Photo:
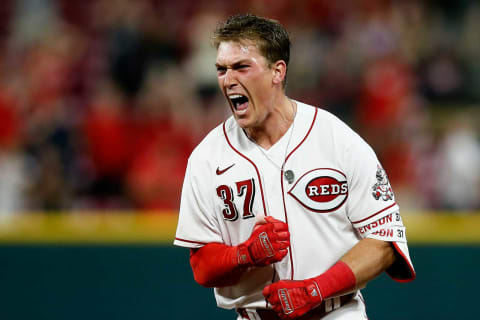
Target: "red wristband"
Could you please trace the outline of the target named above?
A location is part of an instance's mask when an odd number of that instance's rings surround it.
[[[338,295],[339,293],[349,291],[355,288],[356,284],[356,278],[353,272],[349,266],[345,263],[343,261],[339,261],[333,266],[325,272],[319,276],[314,278],[318,285],[323,299],[334,296]]]

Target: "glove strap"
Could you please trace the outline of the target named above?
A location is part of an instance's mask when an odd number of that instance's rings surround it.
[[[316,305],[320,304],[323,300],[323,297],[318,284],[315,280],[312,280],[306,287],[306,291],[312,302],[313,303]]]
[[[259,261],[267,257],[269,258],[275,255],[275,252],[272,246],[269,238],[267,232],[261,232],[255,242],[249,247],[249,251],[251,256],[254,261]]]
[[[251,266],[252,264],[252,259],[249,252],[247,247],[244,245],[240,245],[238,246],[237,247],[237,262],[238,266],[245,267]]]

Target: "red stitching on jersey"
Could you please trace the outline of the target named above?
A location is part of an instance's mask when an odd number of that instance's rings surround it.
[[[312,129],[316,119],[318,111],[318,108],[315,108],[315,112],[314,117],[312,121],[311,125],[307,133],[301,142],[289,153],[284,162],[285,164],[289,158],[300,146],[306,139],[310,133]]]
[[[266,207],[264,199],[264,195],[263,190],[262,183],[258,169],[254,162],[236,149],[233,146],[228,138],[228,137],[225,126],[226,126],[226,122],[224,122],[223,125],[223,130],[225,138],[229,146],[237,153],[242,157],[251,163],[255,170],[256,171],[259,182],[260,189],[262,198],[262,202],[264,211],[264,215],[267,216]]]
[[[195,241],[183,239],[181,238],[175,237],[175,241],[176,240],[189,243],[199,244],[206,245],[207,243]]]
[[[288,226],[288,219],[286,207],[285,196],[283,180],[283,170],[281,170],[280,175],[281,188],[282,192],[282,197],[284,209],[285,218],[285,222]],[[292,269],[291,276],[291,280],[295,279],[294,278],[294,268],[293,261],[292,248],[290,243],[289,248],[289,253],[291,264],[291,271]]]
[[[284,208],[285,220],[285,222],[288,226],[288,217],[286,207],[285,198],[285,194],[283,180],[283,167],[289,158],[300,146],[306,139],[310,133],[312,129],[315,122],[318,111],[316,107],[314,116],[311,124],[310,127],[305,136],[302,140],[288,155],[285,159],[284,163],[282,167],[280,179],[281,183],[282,197]],[[291,264],[291,278],[293,281],[294,277],[294,270],[293,259],[292,248],[290,244],[289,246],[289,252]]]
[[[375,213],[370,216],[358,221],[354,221],[351,223],[355,224],[360,223],[369,219],[385,211],[386,210],[390,209],[391,208],[397,204],[395,203],[393,203],[393,204]]]

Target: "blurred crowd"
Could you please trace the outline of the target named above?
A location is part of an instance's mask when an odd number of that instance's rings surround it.
[[[210,0],[3,0],[0,4],[0,212],[4,214],[26,211],[57,212],[61,210],[106,209],[177,210],[188,155],[209,130],[229,116],[229,110],[216,85],[215,52],[208,39],[218,22],[235,13],[250,12],[279,20],[288,28],[292,38],[292,59],[289,67],[287,93],[290,97],[327,109],[346,121],[372,145],[388,173],[399,202],[406,209],[471,210],[480,209],[480,27],[480,4],[476,1],[298,0]]]

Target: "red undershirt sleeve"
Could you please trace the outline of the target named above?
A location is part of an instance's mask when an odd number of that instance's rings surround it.
[[[190,263],[192,268],[195,281],[201,285],[207,287],[223,287],[233,285],[237,283],[246,268],[238,265],[237,247],[234,247],[219,243],[210,243],[202,247],[190,250]]]

